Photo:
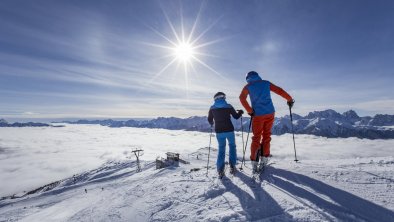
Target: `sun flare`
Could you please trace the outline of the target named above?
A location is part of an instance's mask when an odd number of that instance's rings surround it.
[[[191,26],[184,26],[184,19],[182,13],[180,13],[180,26],[175,26],[164,9],[163,9],[163,14],[173,35],[172,37],[168,36],[151,26],[147,25],[150,29],[165,40],[165,43],[160,44],[145,42],[143,44],[163,49],[168,50],[168,54],[163,55],[161,58],[171,58],[167,64],[151,78],[149,80],[148,84],[152,83],[160,76],[172,67],[176,67],[174,72],[171,73],[179,74],[183,73],[185,80],[185,88],[187,92],[189,88],[189,77],[199,74],[197,65],[204,67],[221,78],[224,79],[223,75],[206,63],[204,61],[204,57],[217,57],[207,52],[207,47],[213,44],[223,41],[226,38],[215,39],[211,41],[203,41],[203,37],[206,37],[206,35],[220,19],[220,18],[214,21],[207,27],[198,32],[197,23],[199,22],[201,10],[203,5],[202,4],[194,22]],[[178,70],[179,66],[184,68],[182,70]]]
[[[185,63],[189,63],[194,56],[195,52],[192,45],[190,43],[182,42],[181,42],[174,48],[174,52],[176,59]]]

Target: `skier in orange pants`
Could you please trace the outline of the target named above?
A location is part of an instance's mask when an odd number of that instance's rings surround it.
[[[251,71],[246,76],[246,80],[248,83],[243,89],[240,95],[240,101],[252,119],[252,128],[253,134],[251,146],[251,154],[250,158],[252,162],[253,170],[256,173],[260,155],[262,157],[260,167],[262,167],[268,162],[268,158],[270,155],[270,151],[271,131],[274,121],[274,116],[275,110],[272,101],[270,91],[272,91],[286,99],[289,106],[292,107],[294,103],[293,98],[285,91],[281,88],[261,78],[256,71]],[[252,107],[248,104],[247,97],[249,95]]]

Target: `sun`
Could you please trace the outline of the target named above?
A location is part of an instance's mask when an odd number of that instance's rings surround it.
[[[155,33],[164,39],[166,41],[160,44],[147,42],[141,42],[144,44],[158,48],[167,50],[168,53],[164,54],[161,58],[167,59],[168,58],[172,58],[164,67],[148,80],[148,84],[153,82],[170,68],[176,66],[176,71],[172,73],[178,74],[183,73],[185,80],[185,87],[188,91],[189,77],[194,75],[198,75],[197,69],[198,65],[204,67],[221,78],[225,79],[223,75],[206,63],[204,61],[204,57],[218,57],[206,52],[210,50],[206,48],[211,45],[222,41],[226,39],[226,37],[210,40],[212,41],[203,41],[206,37],[205,35],[210,31],[221,18],[221,17],[214,21],[207,27],[199,32],[198,31],[197,25],[201,16],[200,15],[203,5],[201,4],[200,9],[192,26],[185,26],[182,11],[180,13],[180,26],[175,26],[164,9],[162,7],[163,14],[168,24],[169,28],[173,35],[172,37],[166,35],[153,27],[146,24],[145,25]],[[177,69],[183,65],[183,72]]]
[[[179,42],[174,49],[174,54],[176,59],[184,63],[189,63],[196,53],[192,44],[185,42]]]

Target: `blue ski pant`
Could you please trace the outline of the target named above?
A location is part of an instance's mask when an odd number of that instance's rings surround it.
[[[237,160],[236,151],[235,136],[234,132],[224,132],[222,133],[216,133],[216,137],[218,142],[218,151],[217,166],[217,170],[220,171],[224,170],[225,164],[226,143],[226,139],[228,141],[229,145],[229,162],[231,166],[235,166]]]

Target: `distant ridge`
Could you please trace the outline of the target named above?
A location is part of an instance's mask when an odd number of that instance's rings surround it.
[[[329,108],[328,110],[311,112],[305,116],[301,116],[297,114],[293,114],[294,128],[296,134],[308,134],[332,138],[343,138],[354,137],[372,139],[394,139],[394,115],[378,114],[373,117],[360,117],[355,111],[350,110],[341,114]],[[65,123],[76,124],[97,124],[110,127],[127,127],[150,128],[158,128],[174,130],[182,130],[208,132],[210,131],[210,127],[205,116],[194,116],[189,118],[161,117],[150,120],[136,120],[118,121],[109,119],[105,120],[91,120],[65,121]],[[291,133],[291,127],[290,118],[288,115],[280,118],[275,118],[275,122],[272,130],[274,135],[281,135],[287,133]],[[232,120],[237,131],[241,131],[241,125],[240,120]],[[243,117],[243,126],[245,132],[249,123],[249,117]]]
[[[21,123],[16,122],[14,123],[9,123],[4,119],[0,119],[0,127],[44,127],[53,126],[48,124],[42,123],[33,123],[35,122]]]

